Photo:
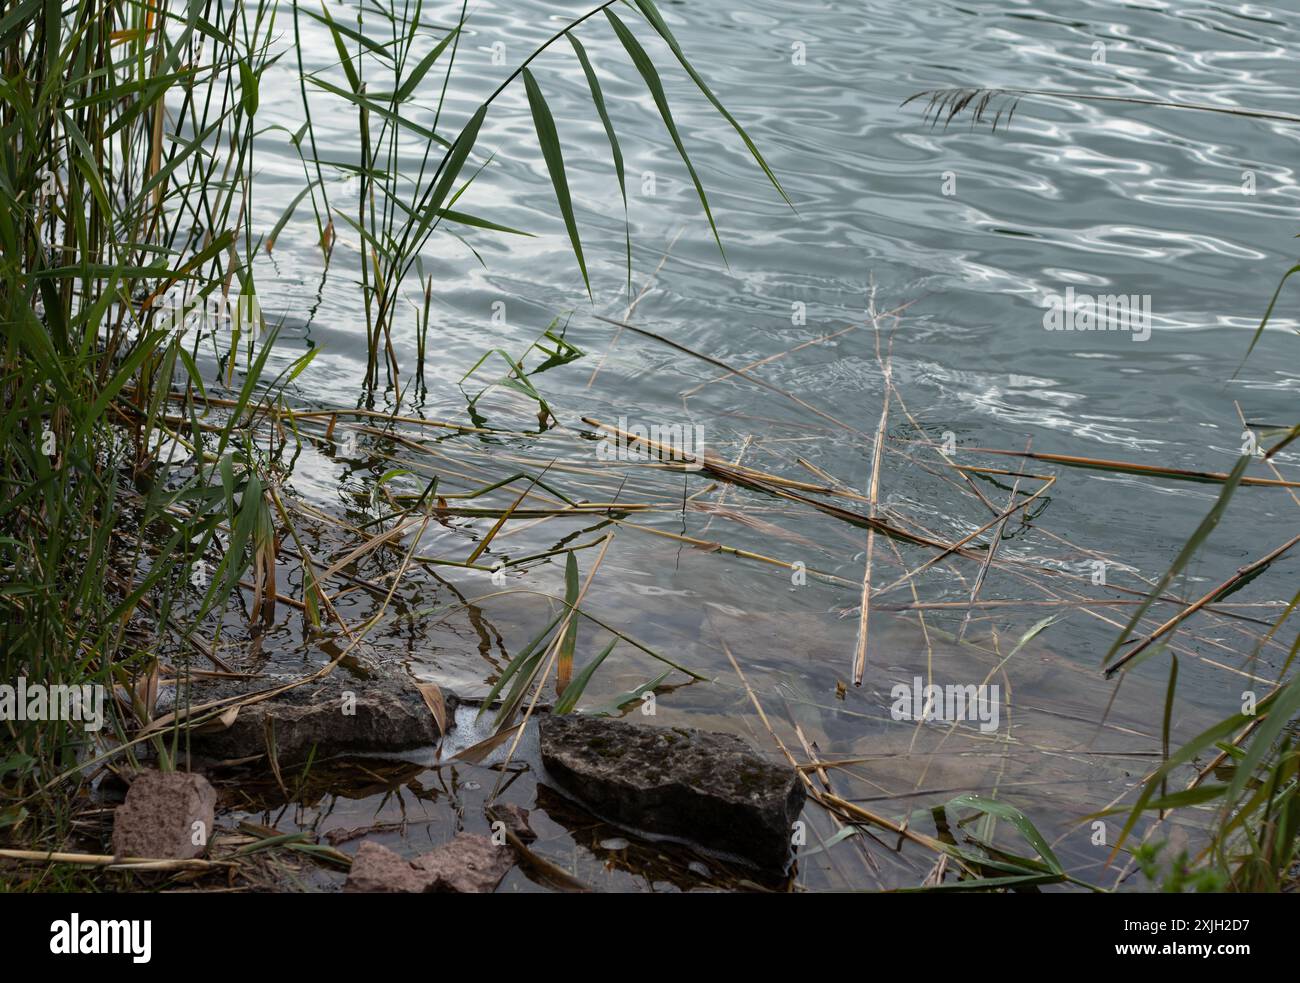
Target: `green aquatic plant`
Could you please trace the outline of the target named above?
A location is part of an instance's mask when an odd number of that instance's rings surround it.
[[[169,6],[84,0],[72,5],[7,3],[0,24],[0,314],[3,329],[0,495],[0,679],[94,687],[106,705],[107,725],[93,734],[69,719],[0,721],[0,825],[18,826],[34,804],[62,817],[79,781],[52,788],[52,780],[116,741],[153,711],[159,651],[170,644],[212,651],[193,631],[206,616],[222,610],[246,572],[256,571],[258,598],[268,598],[270,445],[250,434],[249,424],[277,386],[264,370],[274,335],[260,316],[249,258],[257,247],[248,214],[258,80],[270,62],[274,6],[194,2]],[[204,345],[220,361],[229,380],[243,356],[242,378],[219,416],[205,406]],[[305,368],[305,355],[279,381]],[[172,752],[158,741],[165,763]]]
[[[361,238],[358,266],[367,321],[367,385],[378,385],[382,367],[389,384],[397,384],[400,368],[392,342],[394,319],[407,277],[419,267],[421,251],[437,232],[459,237],[458,229],[470,228],[508,235],[531,234],[455,207],[494,158],[480,149],[483,127],[499,98],[513,86],[523,85],[539,152],[553,186],[555,209],[564,226],[585,291],[591,297],[592,285],[565,165],[565,150],[539,76],[542,56],[567,50],[578,60],[589,88],[593,109],[605,132],[625,218],[627,289],[631,292],[632,252],[623,151],[595,65],[577,33],[603,24],[617,39],[650,96],[687,171],[719,251],[723,246],[706,191],[675,121],[658,67],[637,35],[614,7],[625,7],[637,15],[663,43],[724,121],[734,130],[769,181],[787,204],[790,200],[752,139],[691,63],[653,0],[607,0],[587,10],[545,39],[458,125],[449,124],[448,100],[457,93],[459,48],[472,27],[467,0],[455,24],[444,28],[430,21],[423,3],[372,3],[357,9],[355,26],[343,24],[324,7],[320,13],[294,2],[294,38],[300,38],[302,17],[326,26],[339,59],[332,71],[302,72],[303,128],[292,137],[310,177],[302,192],[289,205],[279,225],[286,223],[304,196],[310,196],[322,249],[328,258],[335,242],[335,218]],[[354,112],[360,143],[360,162],[354,165],[324,159],[319,152],[312,96],[324,96],[341,103],[334,112]],[[331,200],[331,174],[357,180],[359,190],[355,215]],[[426,313],[420,341],[422,363],[429,291],[422,275],[419,296]],[[413,138],[420,147],[413,153],[403,140]],[[432,125],[415,121],[432,115]]]

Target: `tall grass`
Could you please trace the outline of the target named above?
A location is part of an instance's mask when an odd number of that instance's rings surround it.
[[[328,70],[300,73],[305,127],[294,139],[309,177],[302,195],[309,195],[326,259],[333,251],[336,223],[360,236],[362,255],[358,270],[366,312],[368,385],[397,384],[400,370],[392,342],[394,320],[408,275],[419,268],[421,252],[434,234],[456,235],[469,228],[516,236],[531,234],[456,208],[458,201],[492,160],[477,148],[482,128],[503,92],[523,86],[533,123],[537,148],[551,180],[556,206],[589,298],[592,286],[566,172],[565,152],[540,78],[545,62],[571,56],[579,63],[589,87],[593,112],[603,127],[626,218],[627,196],[622,149],[595,65],[578,35],[602,30],[616,38],[654,103],[693,184],[703,212],[721,251],[722,243],[705,189],[674,119],[657,66],[625,18],[634,15],[663,43],[727,124],[732,127],[780,196],[789,201],[757,146],[693,66],[652,0],[606,0],[582,12],[532,50],[463,121],[451,126],[447,110],[469,12],[467,0],[450,29],[431,23],[423,0],[406,3],[375,1],[359,11],[356,24],[342,24],[323,6],[320,13],[294,3],[294,38],[301,39],[304,18],[327,27],[338,62]],[[325,149],[315,133],[323,99],[332,119],[352,117],[359,138],[360,162],[355,166],[338,162],[336,148]],[[356,180],[360,190],[354,213],[331,200],[331,175],[338,170]],[[421,275],[412,302],[426,313],[431,281]],[[629,226],[625,236],[628,291],[631,283],[632,248]],[[425,326],[418,333],[421,370],[425,356]],[[299,207],[297,199],[286,208],[282,223]]]
[[[20,824],[35,801],[58,816],[77,784],[51,788],[51,779],[114,741],[146,713],[159,650],[170,639],[186,637],[205,613],[219,608],[269,537],[258,450],[245,430],[270,342],[247,348],[250,361],[233,410],[216,419],[199,405],[204,384],[196,360],[201,340],[219,350],[233,368],[237,340],[263,334],[248,258],[254,247],[248,205],[257,81],[265,67],[275,8],[215,2],[167,5],[91,0],[71,5],[5,2],[0,20],[0,316],[4,323],[0,547],[0,680],[101,686],[108,697],[108,723],[96,734],[69,720],[6,722],[0,773],[4,825]],[[234,317],[194,328],[195,317],[239,297]],[[211,576],[194,562],[213,553],[222,526],[227,536]]]

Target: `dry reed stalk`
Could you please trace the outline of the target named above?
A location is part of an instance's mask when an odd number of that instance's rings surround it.
[[[238,865],[231,861],[198,859],[170,859],[119,857],[108,855],[13,849],[0,849],[0,858],[23,862],[68,864],[99,867],[115,870],[145,872],[206,871],[232,868]]]
[[[1106,669],[1108,679],[1156,641],[1177,627],[1180,623],[1235,586],[1240,584],[1287,552],[1300,541],[1300,533],[1258,559],[1241,567],[1217,587],[1208,592],[1161,625]]]
[[[1018,452],[1001,449],[974,447],[961,449],[965,453],[984,453],[1025,458],[1047,462],[1107,471],[1119,471],[1155,477],[1163,477],[1212,483],[1222,483],[1228,481],[1229,475],[1222,473],[1169,468],[1105,459],[1037,452]],[[1300,482],[1247,476],[1242,476],[1238,483],[1242,485],[1265,487],[1300,488]]]
[[[890,401],[890,362],[882,356],[880,345],[880,328],[878,320],[873,315],[873,322],[876,358],[881,368],[883,387],[882,408],[874,438],[870,478],[868,484],[868,514],[872,520],[877,519],[879,492],[880,467],[888,420]],[[861,586],[859,623],[852,666],[852,682],[855,687],[861,687],[865,671],[869,634],[872,565],[875,546],[875,528],[868,528],[864,572]],[[874,309],[875,288],[873,283],[870,306]]]

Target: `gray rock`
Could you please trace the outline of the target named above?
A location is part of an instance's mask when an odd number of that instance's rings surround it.
[[[463,833],[433,851],[408,861],[387,847],[367,841],[357,851],[344,888],[348,893],[491,893],[514,864],[514,852],[510,847],[497,847],[486,837]]]
[[[791,858],[792,827],[802,808],[805,794],[797,773],[789,767],[779,767],[756,755],[739,736],[680,728],[651,727],[602,718],[575,715],[545,716],[539,721],[541,756],[554,784],[603,818],[643,832],[684,840],[712,850],[739,857],[762,869],[785,871]]]
[[[112,843],[114,856],[160,859],[193,859],[205,851],[213,829],[216,792],[203,775],[148,770],[142,772],[132,781],[123,804],[115,810]]]
[[[273,728],[277,759],[284,765],[304,762],[314,747],[317,760],[346,752],[393,751],[435,745],[441,736],[437,722],[413,680],[403,672],[379,671],[360,679],[340,669],[321,680],[295,688],[268,700],[243,706],[228,727],[191,732],[192,749],[210,757],[236,759],[266,752],[268,726]],[[247,682],[194,686],[191,699],[195,704],[233,694],[268,688],[286,680],[263,676],[251,688]],[[448,720],[454,712],[454,696],[444,693]]]

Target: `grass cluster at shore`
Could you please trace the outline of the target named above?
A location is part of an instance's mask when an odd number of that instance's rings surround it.
[[[246,259],[256,246],[247,214],[257,78],[264,66],[273,10],[233,8],[215,1],[161,12],[150,4],[87,2],[68,7],[8,2],[0,19],[0,185],[0,319],[4,320],[0,554],[0,677],[44,685],[91,685],[104,697],[105,727],[91,735],[77,721],[6,721],[0,764],[1,825],[13,831],[31,815],[56,824],[55,840],[80,785],[78,766],[121,740],[147,711],[163,638],[187,636],[204,613],[219,608],[270,540],[256,445],[243,424],[271,387],[260,377],[268,348],[259,318],[235,316],[207,340],[231,369],[242,351],[249,365],[234,407],[219,419],[198,409],[193,397],[202,393],[197,332],[186,332],[187,315],[233,295],[256,296]],[[177,602],[186,593],[201,599],[182,617]],[[210,576],[194,562],[213,558]]]

